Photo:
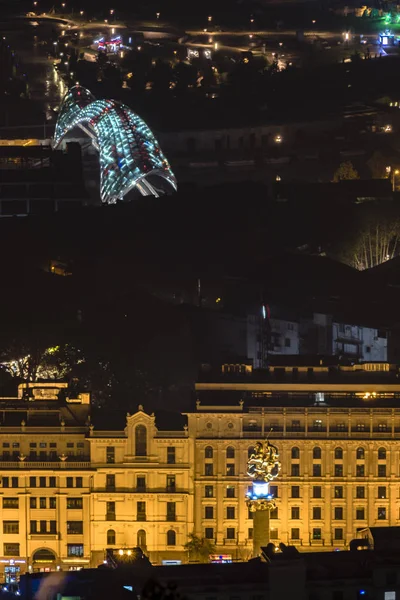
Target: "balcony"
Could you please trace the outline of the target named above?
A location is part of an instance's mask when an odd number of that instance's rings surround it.
[[[224,545],[237,545],[237,539],[236,537],[232,539],[230,538],[224,538]]]
[[[30,470],[45,469],[49,469],[53,470],[58,469],[64,469],[69,470],[74,469],[85,470],[91,468],[91,464],[90,461],[69,461],[69,459],[65,461],[56,460],[52,461],[0,461],[0,470],[8,469],[12,470],[23,469]]]
[[[148,520],[146,518],[146,514],[144,513],[137,513],[137,521],[144,521]]]
[[[37,541],[42,540],[56,540],[60,539],[60,537],[59,533],[41,533],[37,532],[39,533],[32,533],[28,534],[28,539]]]
[[[106,513],[106,520],[109,521],[115,521],[116,519],[116,513],[114,512],[110,512]]]
[[[166,519],[167,522],[175,522],[177,520],[176,515],[177,514],[167,514]]]
[[[286,432],[289,433],[294,434],[298,434],[305,433],[305,427],[297,427],[287,426],[286,428]]]

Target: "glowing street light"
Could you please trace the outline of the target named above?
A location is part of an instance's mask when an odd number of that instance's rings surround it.
[[[208,17],[208,22],[212,22],[213,17],[211,15],[209,16]]]
[[[114,26],[111,30],[111,33],[114,34],[115,34],[115,30]]]
[[[160,12],[157,12],[156,14],[156,18],[159,19],[160,17]]]
[[[114,13],[114,9],[110,9],[110,15],[113,15]]]
[[[35,6],[36,8],[37,4],[37,1],[36,0],[33,2],[33,6]]]
[[[214,50],[217,51],[218,49],[218,42],[215,42],[214,46]]]
[[[276,135],[274,139],[275,143],[282,143],[283,139],[281,135]]]
[[[83,16],[84,12],[83,10],[81,11],[80,12],[80,16]]]
[[[66,3],[63,3],[61,5],[64,9],[66,5]]]

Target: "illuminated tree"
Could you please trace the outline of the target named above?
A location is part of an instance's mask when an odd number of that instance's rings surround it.
[[[353,165],[350,161],[342,162],[334,174],[333,178],[333,182],[337,182],[345,180],[350,180],[359,179],[359,175]]]
[[[193,533],[189,533],[189,540],[184,547],[188,551],[189,555],[189,559],[203,563],[208,563],[211,554],[215,553],[215,547],[212,541],[208,539],[201,537],[197,536]]]
[[[381,218],[375,221],[367,223],[360,233],[355,243],[353,253],[353,266],[360,270],[363,270],[377,266],[397,255],[400,230],[400,221]]]

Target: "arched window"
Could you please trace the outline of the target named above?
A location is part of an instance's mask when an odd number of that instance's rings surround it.
[[[211,446],[207,446],[205,449],[205,458],[208,459],[212,459],[213,457],[213,448]]]
[[[320,447],[314,447],[313,450],[313,459],[321,459],[322,452]]]
[[[147,431],[145,425],[137,425],[135,431],[135,456],[147,456]]]
[[[300,452],[298,447],[293,447],[291,450],[291,458],[294,459],[299,459],[300,457]]]
[[[356,459],[361,460],[363,460],[365,457],[365,452],[364,448],[360,447],[358,447],[356,453]]]
[[[385,460],[386,458],[386,449],[382,447],[378,449],[378,459],[381,460]]]
[[[167,545],[170,546],[175,546],[176,544],[176,532],[173,530],[169,530],[167,533]]]
[[[137,531],[137,546],[143,550],[147,549],[146,548],[146,534],[145,530],[141,529]]]
[[[115,545],[116,543],[116,535],[115,530],[111,529],[107,531],[107,545]]]
[[[334,455],[335,459],[339,459],[339,460],[343,459],[343,452],[342,448],[338,447],[339,448],[335,448],[334,453]]]
[[[254,452],[254,446],[250,446],[248,449],[248,457],[249,459]]]
[[[228,446],[226,450],[226,457],[227,459],[231,459],[235,458],[235,450],[232,446]]]

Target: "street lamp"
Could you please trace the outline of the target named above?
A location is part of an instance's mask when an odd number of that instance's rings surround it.
[[[156,14],[156,18],[159,19],[160,17],[160,12],[157,12]]]
[[[399,169],[395,169],[393,172],[392,177],[392,187],[393,191],[396,191],[396,175],[397,177],[400,173],[400,171]]]
[[[114,13],[114,9],[110,9],[110,15],[113,15]]]
[[[208,16],[208,22],[212,22],[212,16]]]
[[[80,16],[83,16],[84,12],[83,10],[81,11],[80,12]]]
[[[64,3],[63,2],[61,6],[64,8],[65,8],[66,4]]]

